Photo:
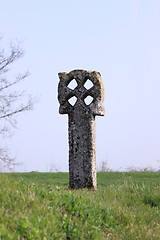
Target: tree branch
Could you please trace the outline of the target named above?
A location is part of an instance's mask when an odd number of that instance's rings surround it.
[[[16,125],[16,116],[19,114],[32,109],[36,101],[29,95],[28,94],[26,98],[26,93],[18,88],[19,84],[25,79],[27,78],[29,74],[28,71],[22,74],[18,74],[17,77],[10,77],[5,73],[8,72],[12,67],[15,62],[23,57],[23,52],[20,48],[19,46],[11,45],[10,45],[9,49],[6,54],[5,49],[0,49],[0,127],[0,136],[6,136],[6,134],[10,129],[10,127],[15,127]],[[0,147],[0,165],[4,165],[8,167],[15,165],[15,159],[9,157],[8,151],[6,148]],[[0,40],[1,42],[1,37]]]

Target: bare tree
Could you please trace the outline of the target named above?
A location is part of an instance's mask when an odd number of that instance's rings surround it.
[[[100,164],[100,168],[99,166],[98,172],[112,172],[112,168],[111,170],[108,165],[108,161],[102,161]]]
[[[11,129],[16,127],[16,122],[17,124],[16,118],[18,114],[32,109],[34,102],[33,98],[25,92],[20,90],[19,86],[23,80],[27,78],[29,72],[14,74],[12,72],[15,63],[23,57],[23,52],[19,45],[20,44],[14,45],[10,44],[9,48],[5,49],[0,47],[0,137],[9,136]],[[10,167],[15,164],[15,160],[9,157],[8,153],[6,148],[0,146],[0,166],[4,165]],[[1,41],[3,39],[0,39],[0,43]]]

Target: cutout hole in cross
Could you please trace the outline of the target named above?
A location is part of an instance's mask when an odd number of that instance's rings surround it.
[[[84,85],[84,87],[88,90],[94,86],[94,85],[91,80],[87,79],[87,80]]]
[[[74,96],[69,99],[68,100],[68,101],[73,107],[75,105],[77,101],[77,97]]]
[[[91,96],[87,96],[84,100],[84,101],[86,105],[90,105],[92,103],[93,99],[93,97]]]
[[[71,80],[67,87],[71,89],[72,90],[74,90],[77,86],[78,85],[75,79],[74,79],[72,80]]]

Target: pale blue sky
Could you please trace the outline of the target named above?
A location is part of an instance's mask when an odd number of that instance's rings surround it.
[[[94,70],[101,72],[105,88],[105,101],[106,117],[96,117],[97,147],[97,166],[103,161],[108,161],[109,167],[115,170],[124,170],[130,167],[146,167],[151,166],[158,169],[160,165],[160,132],[160,55],[160,0],[83,0],[79,1],[67,0],[56,1],[52,0],[39,1],[35,0],[13,0],[6,0],[1,3],[0,30],[5,46],[11,41],[19,40],[25,52],[24,57],[16,68],[19,73],[28,68],[31,74],[24,86],[30,92],[34,95],[40,96],[40,100],[34,111],[26,113],[19,117],[18,128],[12,138],[3,140],[10,148],[12,154],[17,156],[17,160],[24,163],[15,169],[19,171],[49,171],[53,165],[61,171],[68,171],[68,144],[67,140],[68,132],[67,126],[68,124],[67,115],[62,115],[58,113],[59,104],[57,100],[57,86],[59,81],[57,73],[63,71],[67,72],[76,69]]]

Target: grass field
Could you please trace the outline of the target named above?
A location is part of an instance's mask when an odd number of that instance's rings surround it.
[[[68,173],[10,173],[0,174],[0,239],[8,240],[13,239],[18,240],[43,239],[41,240],[64,239],[71,239],[75,240],[80,239],[88,240],[95,239],[99,240],[103,239],[116,240],[126,239],[127,240],[137,239],[142,240],[160,240],[160,173],[156,172],[114,173],[98,173],[98,187],[97,191],[86,190],[78,190],[72,191],[68,189]]]

